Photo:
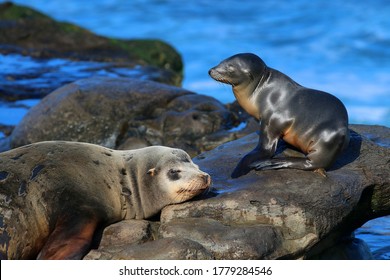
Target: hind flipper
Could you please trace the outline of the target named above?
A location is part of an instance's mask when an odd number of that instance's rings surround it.
[[[72,220],[64,219],[58,221],[54,230],[50,235],[47,241],[36,259],[50,259],[54,260],[77,259],[82,259],[88,251],[95,231],[99,222],[96,218],[78,217]]]
[[[307,158],[285,157],[287,158],[275,158],[257,161],[250,164],[250,168],[257,170],[270,170],[286,168],[295,169],[306,170],[310,170],[315,171],[325,177],[326,177],[324,168],[317,165]]]
[[[288,162],[287,162],[282,159],[265,159],[267,160],[262,160],[254,162],[248,166],[251,168],[257,170],[268,170],[277,169],[288,168],[289,165]]]

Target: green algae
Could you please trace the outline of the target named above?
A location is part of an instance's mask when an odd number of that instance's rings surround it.
[[[11,2],[0,3],[0,20],[9,20],[30,19],[38,19],[36,18],[42,19],[42,18],[46,19],[50,19],[51,18],[37,11],[24,6],[16,5]]]

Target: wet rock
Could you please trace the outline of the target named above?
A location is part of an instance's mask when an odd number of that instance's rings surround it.
[[[0,75],[0,98],[11,101],[19,99],[32,98],[39,98],[59,87],[74,80],[95,75],[118,77],[125,77],[142,78],[179,86],[182,80],[183,64],[180,56],[175,49],[166,43],[159,40],[121,40],[99,36],[87,30],[70,23],[56,21],[49,17],[30,8],[21,6],[8,2],[0,4],[0,54],[2,54],[2,66],[4,71]],[[21,71],[9,71],[13,64],[22,65],[28,68]],[[27,62],[19,63],[20,60],[29,60]]]
[[[317,256],[312,256],[311,259],[334,260],[372,260],[373,256],[368,247],[366,243],[362,240],[357,238],[351,237],[345,237],[338,242],[336,246],[326,249]]]
[[[219,259],[372,259],[365,243],[358,239],[353,238],[353,231],[369,220],[390,214],[390,149],[376,144],[367,138],[352,131],[351,141],[347,150],[337,161],[325,178],[313,172],[295,170],[253,171],[246,175],[237,179],[230,179],[230,173],[240,158],[257,144],[257,134],[251,134],[241,139],[224,144],[213,150],[200,155],[193,161],[213,177],[213,189],[209,194],[196,200],[177,205],[167,206],[162,210],[160,224],[156,229],[158,240],[135,246],[131,244],[126,254],[114,244],[93,251],[93,258],[102,259],[132,258],[136,255],[143,257],[151,251],[155,244],[160,251],[160,242],[164,243],[168,240],[180,240],[184,237],[201,246],[210,257]],[[390,129],[384,127],[378,130],[379,135],[387,135]],[[359,126],[362,134],[372,131],[371,127]],[[159,250],[156,258],[166,258]],[[173,249],[169,246],[165,251],[170,253]],[[174,255],[179,259],[183,255]]]
[[[208,148],[212,148],[229,139],[237,138],[237,133],[227,131],[238,122],[234,116],[218,101],[211,97],[196,94],[183,89],[154,82],[134,79],[97,77],[77,81],[56,90],[47,96],[37,105],[32,108],[15,128],[10,137],[10,144],[12,148],[35,142],[51,140],[63,140],[93,143],[116,149],[133,149],[145,146],[156,145],[162,145],[182,148],[192,155],[196,155]],[[206,140],[213,137],[212,141]]]
[[[351,129],[364,136],[368,139],[381,146],[388,147],[390,147],[390,129],[384,126],[374,125],[361,125],[355,124],[350,126]]]
[[[165,70],[156,67],[139,65],[128,67],[126,64],[89,61],[73,61],[68,59],[50,58],[32,58],[16,54],[0,55],[0,60],[2,61],[0,75],[0,98],[7,102],[12,106],[16,100],[29,99],[40,99],[61,86],[76,80],[94,76],[107,77],[125,77],[156,81],[169,84],[173,84],[170,77]]]

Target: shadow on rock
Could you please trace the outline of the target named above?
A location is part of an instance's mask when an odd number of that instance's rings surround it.
[[[339,169],[346,165],[347,165],[353,162],[359,157],[361,150],[362,136],[352,130],[350,130],[350,140],[348,148],[344,151],[341,154],[337,159],[336,161],[330,169],[330,171]]]

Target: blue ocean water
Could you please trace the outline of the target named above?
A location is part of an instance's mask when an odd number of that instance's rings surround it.
[[[197,0],[180,1],[168,0],[107,0],[83,1],[76,0],[58,1],[36,0],[14,0],[15,3],[31,6],[59,20],[75,23],[101,35],[122,38],[157,38],[169,42],[182,54],[185,66],[184,88],[200,93],[213,96],[223,102],[230,102],[234,100],[230,87],[219,84],[208,77],[207,70],[228,56],[241,52],[252,52],[258,54],[270,66],[287,74],[302,85],[330,92],[342,100],[346,106],[352,123],[376,124],[390,126],[390,6],[387,0],[346,0],[342,1],[318,0],[274,1],[270,0],[254,1],[223,0],[219,1]],[[375,250],[384,249],[383,257],[389,259],[390,244],[389,217],[376,220],[372,232],[365,227],[357,232],[358,237],[363,239]],[[10,119],[5,107],[0,106],[1,111],[8,116],[8,122],[17,123],[27,110],[23,108],[15,114],[14,119]],[[4,117],[0,113],[0,124]]]

